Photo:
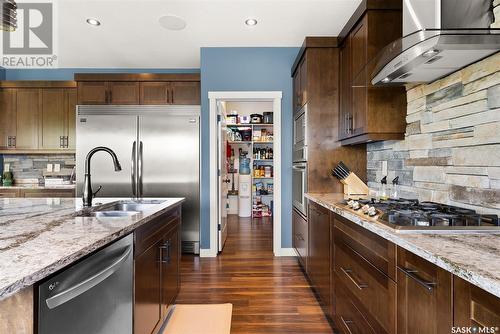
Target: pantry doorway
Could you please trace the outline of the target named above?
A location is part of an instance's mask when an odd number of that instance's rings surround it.
[[[239,219],[262,224],[272,224],[273,240],[273,252],[275,256],[285,255],[281,248],[281,104],[282,92],[209,92],[210,109],[210,249],[200,254],[202,256],[214,256],[223,251],[227,236],[228,220],[234,221]]]

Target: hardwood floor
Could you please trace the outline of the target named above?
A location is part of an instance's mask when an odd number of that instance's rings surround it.
[[[231,216],[228,225],[228,237],[223,253],[216,258],[205,258],[183,255],[181,265],[181,288],[176,303],[233,303],[232,334],[245,333],[333,333],[316,299],[295,258],[289,257],[274,257],[272,251],[272,224],[270,220],[262,220],[240,219],[236,216]]]

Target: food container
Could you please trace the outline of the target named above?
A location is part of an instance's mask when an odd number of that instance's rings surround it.
[[[268,178],[272,177],[272,167],[270,166],[265,166],[264,169],[265,173],[264,171],[264,177]]]
[[[250,124],[251,119],[250,116],[239,116],[239,123],[242,124]]]
[[[263,119],[263,115],[259,114],[251,114],[251,123],[254,124],[261,124]]]
[[[229,114],[231,115],[227,115],[226,119],[226,123],[232,125],[233,125],[237,124],[238,120],[238,115],[236,114]]]
[[[263,115],[263,123],[266,124],[273,124],[273,112],[264,112]]]
[[[243,128],[239,128],[239,132],[241,135],[242,141],[251,141],[252,139],[252,129],[248,127],[249,128],[245,127]]]

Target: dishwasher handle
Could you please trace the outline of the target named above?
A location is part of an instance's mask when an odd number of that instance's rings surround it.
[[[125,251],[120,254],[117,260],[112,263],[112,264],[101,270],[95,274],[76,284],[51,297],[46,299],[46,303],[49,309],[53,309],[69,301],[87,291],[103,281],[110,276],[119,269],[120,266],[126,259],[130,254],[132,250],[132,246],[128,246]]]

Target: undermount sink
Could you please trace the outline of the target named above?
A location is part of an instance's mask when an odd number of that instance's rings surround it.
[[[104,218],[115,217],[127,217],[135,215],[141,213],[137,211],[97,211],[92,213],[93,216],[98,218],[100,217]]]
[[[146,211],[153,208],[159,204],[163,203],[163,201],[153,200],[143,200],[139,201],[122,201],[110,204],[111,205],[104,205],[95,209],[96,212],[114,211],[123,212],[141,212]]]
[[[76,214],[76,216],[81,217],[94,217],[101,218],[124,217],[129,217],[151,209],[158,205],[163,203],[165,201],[159,200],[139,200],[135,201],[131,200],[130,201],[120,201],[102,205],[89,210],[84,210]]]

